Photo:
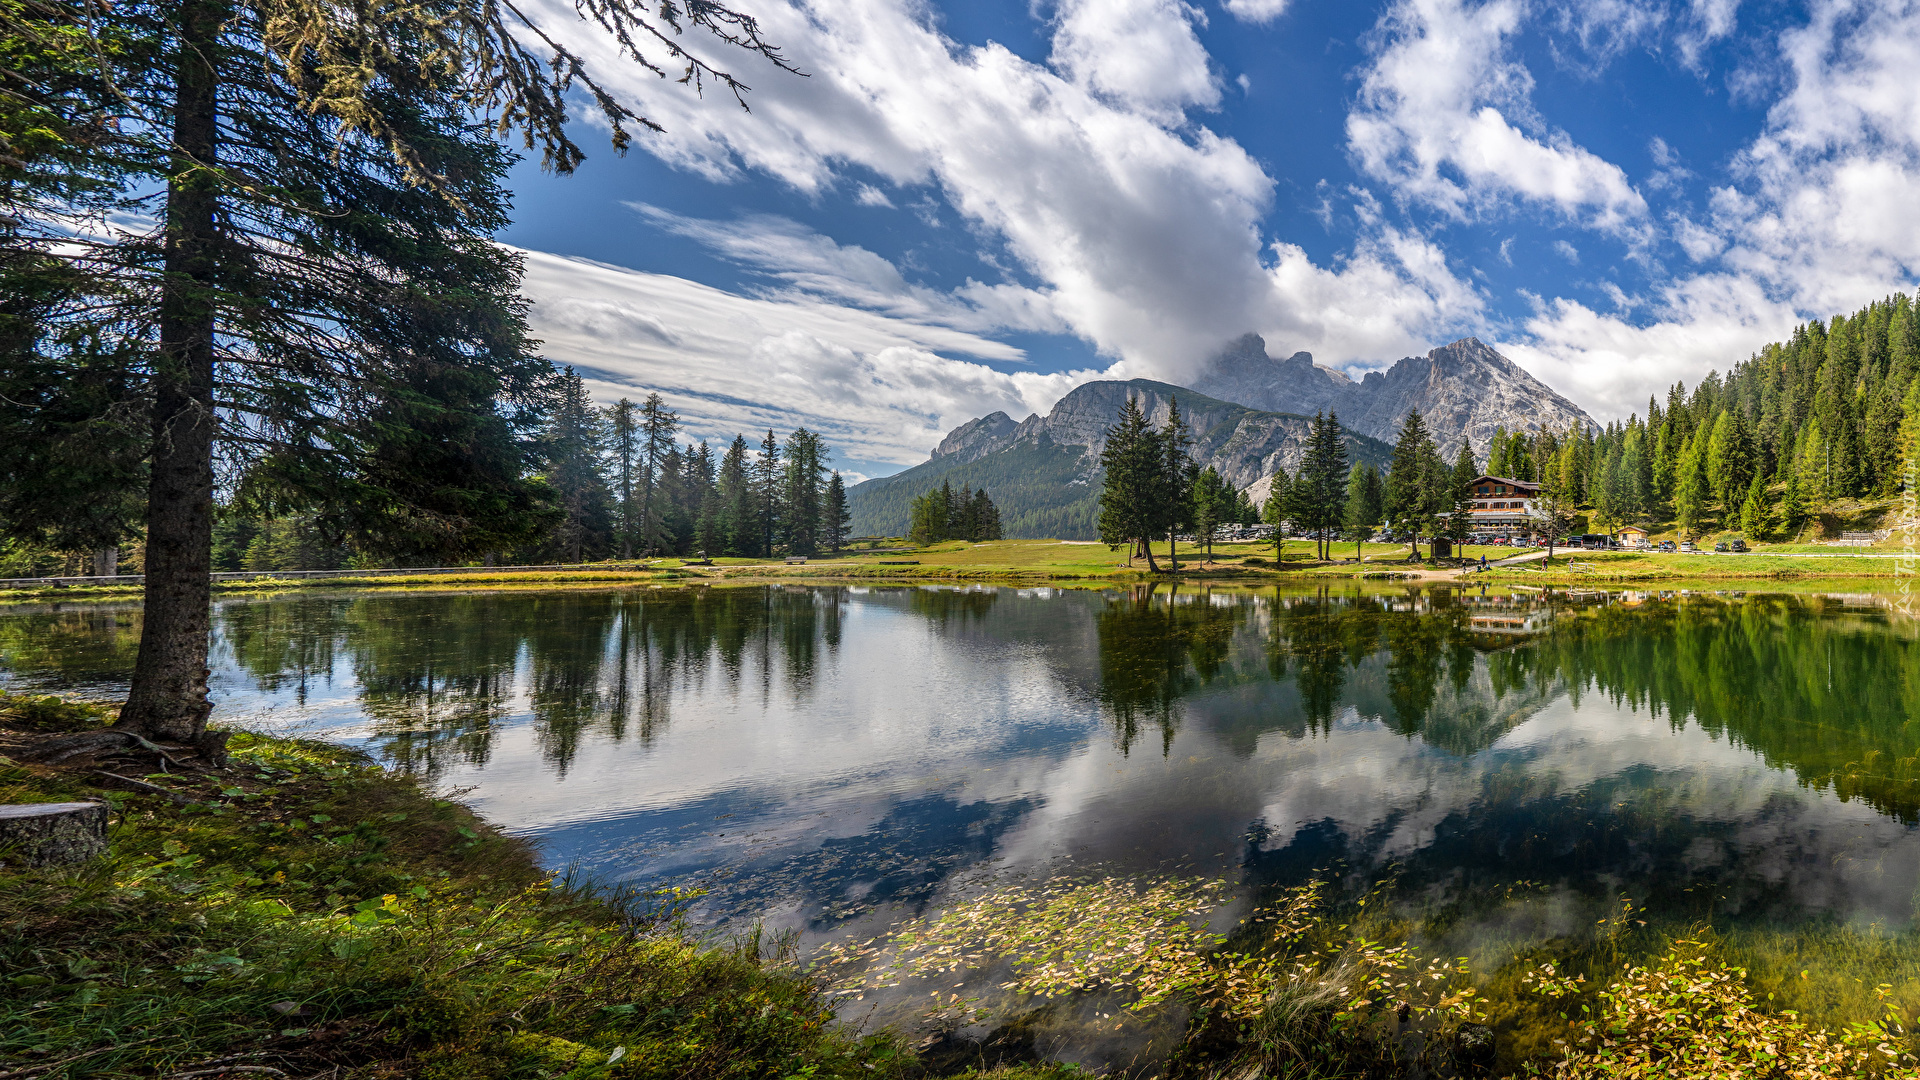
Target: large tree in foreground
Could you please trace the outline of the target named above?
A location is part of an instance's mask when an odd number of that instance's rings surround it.
[[[489,240],[508,219],[499,180],[510,161],[493,136],[516,130],[559,172],[571,171],[584,156],[566,134],[568,96],[584,90],[624,148],[632,126],[655,126],[594,84],[580,59],[508,4],[460,0],[409,0],[387,5],[326,5],[294,0],[126,0],[50,8],[60,31],[83,36],[98,97],[71,110],[113,137],[69,164],[64,172],[122,192],[154,225],[125,232],[101,214],[64,242],[14,228],[7,258],[53,260],[83,279],[88,296],[55,319],[36,318],[32,354],[82,380],[104,356],[135,390],[109,416],[145,446],[146,595],[141,642],[120,730],[195,741],[207,721],[210,541],[219,466],[283,502],[364,499],[356,527],[430,523],[445,553],[501,544],[528,515],[517,452],[548,394],[549,370],[526,337],[517,258]],[[781,63],[750,19],[711,3],[643,7],[631,0],[579,0],[580,14],[605,29],[629,58],[658,72],[745,89],[681,47],[679,33],[692,27]],[[443,483],[423,486],[381,458],[430,452],[406,432],[424,414],[485,449],[461,475],[462,443],[439,447]],[[58,195],[24,204],[39,210],[90,207]],[[9,471],[9,488],[38,482],[25,472]]]

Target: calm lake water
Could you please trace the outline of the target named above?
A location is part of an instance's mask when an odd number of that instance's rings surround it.
[[[1447,590],[1050,589],[785,587],[450,594],[311,594],[218,603],[213,660],[217,720],[296,729],[348,742],[461,791],[488,818],[539,841],[548,861],[612,881],[709,885],[699,916],[715,922],[763,919],[816,938],[938,907],[959,881],[1066,866],[1224,874],[1251,890],[1326,873],[1398,875],[1399,895],[1451,916],[1427,922],[1433,948],[1493,965],[1540,940],[1587,932],[1628,894],[1655,919],[1781,928],[1830,927],[1898,937],[1914,929],[1920,865],[1920,657],[1915,624],[1873,597],[1615,593],[1554,600]],[[10,685],[110,694],[123,687],[140,624],[137,604],[74,603],[0,609],[0,653]]]

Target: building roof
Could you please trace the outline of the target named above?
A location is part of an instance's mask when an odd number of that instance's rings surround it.
[[[1483,475],[1472,481],[1473,485],[1488,484],[1502,484],[1531,491],[1538,491],[1541,485],[1537,483],[1510,478],[1490,475]]]

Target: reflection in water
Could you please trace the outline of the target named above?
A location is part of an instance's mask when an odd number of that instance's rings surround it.
[[[1920,661],[1911,627],[1852,601],[1799,596],[1589,596],[1574,600],[1413,590],[1201,590],[1145,585],[1111,591],[798,587],[291,596],[218,605],[215,678],[223,718],[291,722],[364,744],[396,765],[470,788],[483,812],[542,839],[552,860],[635,881],[709,879],[712,918],[766,914],[823,930],[889,907],[933,905],[956,873],[1076,859],[1147,868],[1181,861],[1240,866],[1250,882],[1288,882],[1325,865],[1398,866],[1404,879],[1458,895],[1522,877],[1593,897],[1628,886],[1678,911],[1710,890],[1728,913],[1780,918],[1811,911],[1906,926],[1913,916],[1909,873],[1920,868]],[[109,692],[126,679],[140,616],[128,604],[22,607],[0,614],[0,650],[11,682]]]
[[[1099,657],[1099,698],[1116,728],[1121,753],[1130,752],[1143,723],[1160,729],[1162,754],[1169,752],[1178,722],[1181,699],[1220,676],[1228,660],[1233,635],[1244,624],[1251,605],[1248,597],[1227,593],[1215,596],[1191,593],[1156,596],[1160,586],[1150,584],[1134,588],[1105,604],[1096,617]]]

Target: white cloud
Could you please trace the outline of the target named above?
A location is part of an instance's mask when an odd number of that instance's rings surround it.
[[[1771,300],[1757,283],[1737,275],[1717,274],[1694,277],[1660,290],[1655,320],[1639,327],[1620,316],[1603,315],[1575,301],[1562,298],[1540,301],[1536,313],[1524,323],[1525,336],[1496,346],[1505,354],[1603,420],[1645,411],[1647,400],[1680,379],[1693,386],[1711,369],[1726,370],[1732,361],[1746,358],[1760,343],[1785,337],[1797,319],[1792,307]]]
[[[1769,113],[1766,128],[1735,160],[1734,182],[1713,190],[1707,221],[1675,215],[1672,237],[1704,271],[1666,283],[1651,307],[1652,321],[1641,325],[1600,315],[1571,300],[1544,301],[1526,325],[1532,342],[1510,345],[1514,357],[1604,418],[1643,408],[1646,394],[1682,379],[1692,386],[1713,367],[1723,371],[1764,343],[1784,337],[1798,321],[1852,310],[1920,278],[1920,79],[1920,5],[1909,3],[1863,6],[1844,0],[1821,0],[1805,26],[1780,33],[1777,44],[1793,82]],[[1706,12],[1730,28],[1734,5]]]
[[[1202,12],[1178,0],[1062,0],[1056,12],[1051,64],[1072,84],[1122,108],[1176,124],[1185,109],[1195,106],[1211,107],[1220,101],[1220,86],[1210,69],[1209,57],[1193,32],[1193,22],[1205,20]]]
[[[1241,21],[1257,24],[1269,23],[1279,18],[1288,8],[1291,0],[1224,0],[1223,6],[1231,14]]]
[[[1779,50],[1794,75],[1792,88],[1769,112],[1767,129],[1735,162],[1741,183],[1715,191],[1715,230],[1733,237],[1723,261],[1781,291],[1803,309],[1825,313],[1854,305],[1920,272],[1920,78],[1920,6],[1910,2],[1863,7],[1843,0],[1815,4],[1809,25],[1783,33]]]
[[[1638,1],[1614,14],[1642,22],[1608,31],[1587,14],[1516,0],[1396,0],[1371,35],[1346,136],[1352,162],[1391,201],[1466,222],[1524,208],[1626,244],[1655,280],[1628,293],[1600,284],[1615,313],[1547,295],[1520,325],[1502,324],[1434,235],[1384,211],[1369,192],[1320,179],[1312,188],[1324,223],[1350,228],[1348,249],[1317,261],[1300,245],[1262,232],[1276,181],[1243,147],[1204,126],[1224,83],[1195,36],[1202,12],[1177,0],[1074,0],[1057,8],[1048,63],[1033,63],[997,45],[965,46],[944,38],[917,0],[769,0],[755,15],[810,78],[758,77],[751,112],[641,77],[589,36],[581,39],[597,70],[669,129],[645,145],[666,160],[722,181],[749,172],[773,176],[805,195],[855,186],[855,202],[891,205],[882,186],[914,190],[906,209],[930,223],[963,224],[1012,267],[1003,279],[932,290],[880,255],[772,217],[714,223],[661,214],[659,224],[697,238],[769,282],[758,298],[728,297],[727,319],[748,311],[761,323],[692,354],[725,359],[683,370],[675,384],[748,413],[756,364],[817,387],[798,409],[838,409],[860,379],[924,398],[896,413],[847,412],[847,424],[874,422],[873,452],[895,462],[914,459],[950,422],[995,409],[1044,409],[1069,383],[1030,381],[939,357],[968,352],[1001,362],[984,335],[1007,327],[1071,332],[1120,362],[1116,371],[1177,379],[1227,337],[1256,329],[1280,351],[1310,349],[1326,363],[1376,365],[1466,331],[1504,340],[1515,359],[1604,418],[1642,407],[1648,392],[1729,364],[1805,315],[1848,309],[1911,280],[1920,260],[1920,32],[1912,0],[1873,6],[1818,0],[1805,27],[1781,34],[1782,99],[1707,206],[1677,206],[1656,217],[1620,167],[1587,150],[1535,112],[1532,75],[1509,48],[1530,13],[1561,27],[1594,63],[1660,30],[1689,57],[1735,30],[1734,0],[1693,0],[1658,20]],[[635,304],[623,313],[588,313],[653,350],[705,330]],[[1648,192],[1684,192],[1691,178],[1680,148],[1653,138]],[[1663,228],[1694,264],[1694,275],[1670,279],[1649,253]],[[919,386],[920,376],[958,379],[951,400]],[[545,0],[556,28],[575,19],[559,0]],[[665,385],[673,366],[661,358],[644,383]],[[1234,18],[1255,19],[1254,6],[1227,4]]]
[[[1020,350],[964,331],[878,314],[795,294],[772,298],[743,297],[686,280],[537,252],[526,252],[524,293],[534,302],[529,319],[549,358],[578,367],[601,401],[658,390],[680,411],[690,437],[718,440],[771,427],[783,432],[803,423],[823,432],[841,459],[908,464],[919,462],[947,430],[973,417],[1001,409],[1019,417],[1044,410],[1073,386],[1101,374],[1093,371],[1048,374],[998,371],[987,363],[951,359],[939,353],[970,355],[985,361],[1019,362]]]
[[[857,190],[855,200],[859,205],[892,209],[894,205],[888,195],[877,188],[867,184],[860,184]]]
[[[1590,76],[1596,75],[1628,48],[1651,40],[1667,23],[1669,12],[1663,0],[1572,0],[1559,8],[1555,20],[1559,29],[1577,43],[1581,57],[1572,56],[1556,43],[1555,54],[1562,64],[1573,67]]]
[[[1551,248],[1569,263],[1577,265],[1580,261],[1580,254],[1578,249],[1571,243],[1563,239],[1554,241]]]
[[[1360,170],[1386,184],[1404,201],[1433,207],[1461,219],[1503,200],[1516,199],[1556,210],[1565,217],[1611,233],[1637,233],[1648,210],[1621,168],[1574,144],[1566,134],[1536,122],[1528,100],[1534,80],[1523,65],[1506,58],[1506,39],[1518,30],[1526,8],[1516,0],[1494,0],[1476,5],[1464,0],[1397,0],[1374,29],[1371,62],[1365,67],[1357,104],[1347,123],[1348,146]]]
[[[951,294],[909,283],[891,262],[866,249],[839,243],[790,219],[771,215],[750,215],[729,223],[684,217],[647,204],[634,202],[625,204],[667,231],[699,241],[722,256],[787,284],[794,291],[900,317],[979,331],[1006,329],[1061,333],[1070,328],[1053,312],[1049,296],[1014,284],[988,285],[972,280]]]
[[[932,185],[971,226],[998,240],[1040,289],[982,282],[956,294],[983,313],[1002,302],[1024,326],[1049,317],[1136,370],[1176,374],[1249,328],[1333,358],[1421,348],[1438,326],[1453,326],[1478,312],[1478,296],[1448,272],[1437,250],[1410,232],[1371,225],[1350,252],[1332,265],[1310,265],[1297,247],[1263,267],[1261,225],[1275,182],[1242,147],[1187,119],[1186,112],[1218,103],[1220,87],[1193,33],[1199,10],[1170,0],[1082,1],[1063,6],[1055,23],[1052,68],[1029,62],[998,45],[965,47],[942,37],[911,0],[848,0],[827,5],[774,0],[755,9],[762,26],[812,78],[770,78],[756,84],[753,113],[635,75],[589,36],[580,45],[610,84],[638,99],[669,130],[646,144],[666,160],[720,179],[751,169],[777,177],[805,194],[829,188],[847,166],[860,166],[898,185]],[[798,247],[807,260],[828,259],[844,280],[903,295],[866,252]],[[1364,317],[1361,330],[1342,326],[1319,307],[1331,296]],[[574,13],[555,4],[549,23],[561,28]]]
[[[1684,216],[1677,216],[1673,221],[1671,231],[1674,239],[1694,262],[1705,262],[1712,259],[1726,248],[1726,240],[1715,232],[1697,224]]]
[[[1698,70],[1701,66],[1701,58],[1706,49],[1716,41],[1729,37],[1735,28],[1737,11],[1740,0],[1689,0],[1688,17],[1676,39],[1682,60],[1688,67]]]

